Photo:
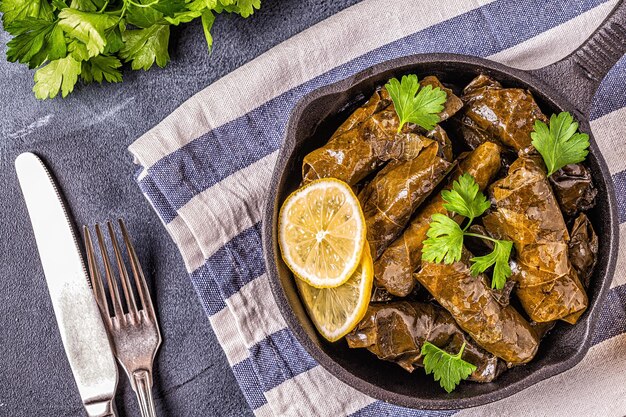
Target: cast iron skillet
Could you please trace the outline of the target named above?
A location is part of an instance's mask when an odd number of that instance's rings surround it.
[[[534,71],[521,71],[482,58],[452,54],[424,54],[405,57],[381,63],[342,81],[321,88],[305,96],[293,110],[271,182],[264,213],[263,240],[267,268],[273,293],[281,312],[297,339],[320,364],[343,382],[374,398],[406,407],[422,409],[455,409],[477,406],[504,398],[572,367],[580,361],[589,349],[602,304],[612,281],[618,249],[618,219],[613,185],[610,173],[595,141],[591,139],[591,151],[586,162],[591,169],[598,190],[597,205],[588,215],[600,239],[599,259],[588,291],[590,306],[575,326],[560,323],[542,342],[535,359],[529,364],[509,370],[492,384],[465,383],[448,395],[429,377],[419,370],[410,374],[394,364],[379,360],[364,349],[349,349],[344,340],[331,344],[318,335],[307,315],[299,298],[291,273],[281,259],[276,238],[277,212],[288,194],[297,188],[301,180],[302,158],[310,151],[323,145],[342,121],[371,95],[376,87],[384,84],[389,78],[415,72],[418,76],[435,75],[443,82],[463,86],[480,73],[488,74],[506,86],[528,88],[547,114],[569,110],[580,123],[580,130],[591,135],[588,119],[588,111],[594,94],[602,78],[626,51],[626,5],[621,0],[600,27],[578,50],[559,62]]]

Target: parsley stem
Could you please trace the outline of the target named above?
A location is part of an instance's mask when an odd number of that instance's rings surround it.
[[[144,8],[148,8],[158,3],[160,1],[158,0],[154,0],[151,2],[147,4],[145,4],[135,3],[134,1],[130,0],[126,0],[128,3],[137,7]]]
[[[463,233],[465,234],[467,230],[468,230],[472,223],[474,219],[473,216],[472,218],[468,218],[469,220],[466,225],[463,229]]]
[[[103,13],[106,8],[108,5],[109,4],[109,0],[106,0],[103,6],[99,11],[98,13]]]
[[[464,341],[459,351],[456,355],[454,355],[455,357],[460,359],[462,355],[466,345],[466,342]]]
[[[497,239],[494,239],[488,236],[483,235],[469,232],[464,232],[464,236],[468,236],[475,237],[491,241],[495,243],[499,242],[498,241]]]

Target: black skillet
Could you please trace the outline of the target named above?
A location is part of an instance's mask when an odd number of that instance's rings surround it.
[[[330,344],[317,334],[301,303],[291,274],[281,259],[276,238],[277,213],[286,196],[298,187],[300,180],[303,155],[325,143],[339,124],[378,87],[390,78],[413,72],[419,76],[436,75],[443,82],[462,87],[480,73],[488,74],[506,86],[526,88],[531,91],[546,114],[568,111],[580,122],[580,130],[591,135],[588,119],[588,113],[594,93],[604,76],[626,51],[626,4],[622,0],[593,35],[573,53],[559,62],[537,70],[523,71],[477,57],[445,53],[413,55],[381,63],[346,79],[311,92],[300,101],[293,110],[269,189],[264,215],[263,240],[267,268],[273,293],[281,312],[297,339],[320,364],[339,379],[362,392],[380,400],[417,409],[456,409],[477,406],[504,398],[572,367],[584,357],[591,344],[596,322],[612,280],[618,251],[618,218],[612,178],[595,140],[591,138],[591,151],[585,163],[591,168],[598,191],[597,206],[588,214],[600,239],[599,259],[588,291],[590,300],[589,308],[576,325],[559,324],[542,342],[535,359],[529,364],[509,370],[494,382],[486,384],[464,383],[448,395],[428,376],[418,370],[411,375],[396,365],[378,360],[363,349],[349,349],[344,340]]]

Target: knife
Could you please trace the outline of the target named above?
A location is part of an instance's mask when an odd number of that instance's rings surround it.
[[[77,238],[59,190],[47,168],[37,156],[31,153],[22,153],[16,158],[15,165],[18,177],[32,224],[36,242],[63,345],[79,392],[88,415],[94,417],[115,416],[114,397],[118,379],[117,366],[105,328],[90,285]]]

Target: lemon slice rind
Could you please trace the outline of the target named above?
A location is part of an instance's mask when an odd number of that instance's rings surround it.
[[[355,272],[346,283],[338,287],[330,288],[314,288],[302,280],[295,278],[300,295],[308,314],[319,333],[330,342],[334,342],[340,339],[354,329],[363,318],[369,305],[373,283],[373,263],[368,246],[366,244],[361,261]],[[317,304],[331,299],[346,301],[346,297],[340,298],[341,294],[347,294],[351,291],[356,291],[358,298],[350,311],[341,311],[347,316],[339,323],[331,323],[327,316],[337,311],[338,305],[321,305]]]
[[[278,224],[278,238],[282,257],[285,263],[296,276],[310,285],[317,288],[332,288],[343,284],[350,278],[359,265],[362,256],[366,233],[365,220],[360,205],[356,196],[349,185],[337,179],[331,178],[324,178],[310,183],[289,195],[280,210]],[[342,206],[338,211],[347,211],[351,214],[350,221],[354,222],[356,232],[350,235],[340,234],[331,234],[326,240],[326,244],[333,249],[340,249],[344,246],[339,242],[348,243],[352,246],[345,257],[345,265],[334,265],[341,271],[335,276],[324,276],[318,271],[312,273],[303,268],[293,255],[291,251],[297,251],[296,244],[306,245],[311,243],[311,238],[299,242],[287,239],[286,225],[300,228],[310,235],[321,227],[319,223],[303,225],[290,221],[290,215],[296,204],[306,204],[307,197],[320,190],[326,192],[330,190],[342,194],[345,200]],[[337,221],[333,219],[328,223],[337,226]],[[311,250],[310,255],[315,258],[316,254]],[[319,260],[313,260],[313,262],[324,263]],[[297,207],[301,212],[304,208]],[[309,212],[309,216],[316,217]]]

